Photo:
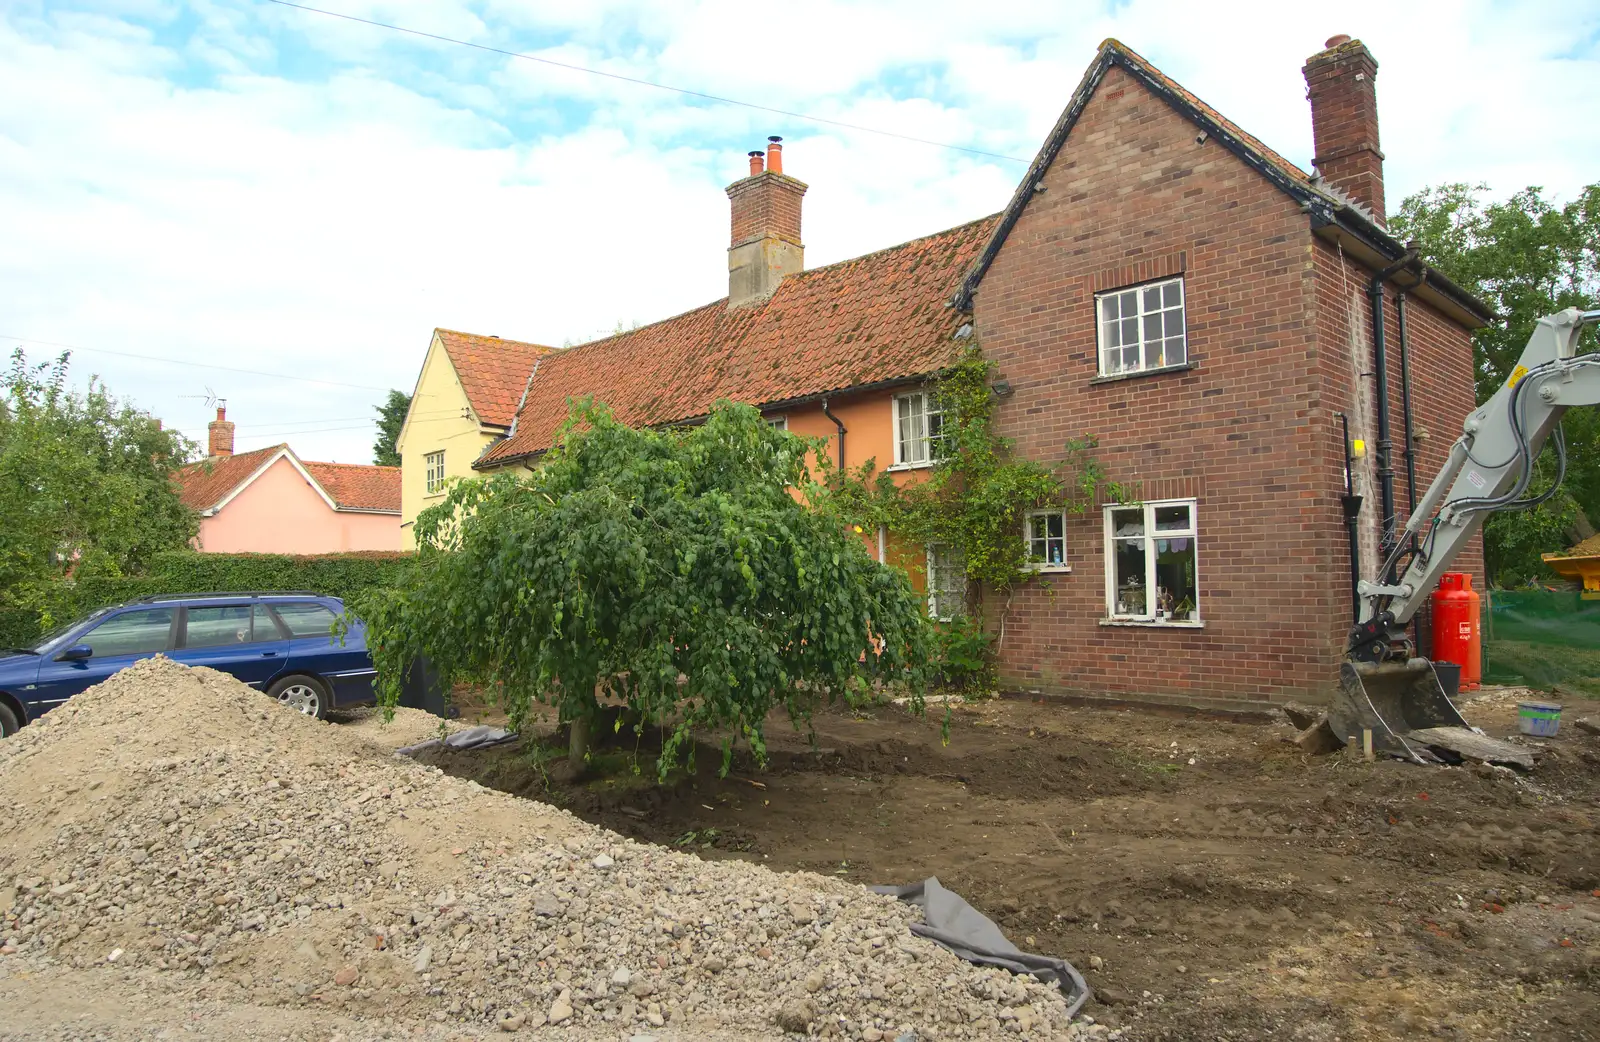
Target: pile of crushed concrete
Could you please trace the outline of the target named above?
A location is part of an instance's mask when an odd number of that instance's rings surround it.
[[[1073,1038],[1106,1030],[1069,1025],[1061,992],[1029,978],[972,966],[907,930],[916,911],[853,884],[812,874],[781,874],[741,862],[714,862],[623,839],[552,807],[500,794],[397,757],[365,733],[301,716],[223,674],[157,658],[132,666],[0,744],[0,984],[25,972],[35,988],[53,972],[146,998],[157,1014],[129,1037],[147,1037],[177,1010],[253,1009],[264,1018],[313,1010],[344,1025],[345,1037],[481,1037],[536,1029],[551,1038],[772,1038],[808,1034],[856,1039]]]

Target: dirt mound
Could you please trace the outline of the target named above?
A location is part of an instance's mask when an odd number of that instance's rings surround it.
[[[634,1030],[692,1037],[732,1030],[752,1038],[810,1029],[873,1042],[914,1029],[919,1039],[991,1037],[1004,1031],[1038,1039],[1071,1037],[1060,995],[1034,981],[972,967],[906,930],[912,911],[843,881],[810,874],[781,875],[741,862],[714,863],[622,839],[542,804],[518,800],[389,755],[372,737],[294,714],[225,675],[156,658],[130,667],[0,745],[0,873],[0,978],[25,963],[41,987],[55,974],[87,976],[100,987],[177,997],[164,1008],[336,1009],[358,1018],[508,1031],[557,1025],[572,1037],[625,1037]]]

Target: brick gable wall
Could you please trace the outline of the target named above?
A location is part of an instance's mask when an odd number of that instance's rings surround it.
[[[999,668],[1004,686],[1015,689],[1224,705],[1325,697],[1334,686],[1350,607],[1338,410],[1354,411],[1350,389],[1360,381],[1353,358],[1370,358],[1370,338],[1352,355],[1334,267],[1298,205],[1214,141],[1197,142],[1195,127],[1119,67],[1111,68],[978,288],[973,319],[983,348],[1016,391],[1000,405],[999,426],[1025,456],[1056,462],[1067,439],[1093,433],[1101,442],[1096,454],[1115,480],[1132,484],[1143,499],[1197,498],[1201,630],[1100,625],[1106,612],[1103,522],[1099,509],[1067,523],[1070,573],[1017,590],[1005,609]],[[1180,272],[1185,281],[1190,369],[1098,383],[1094,293]],[[1419,422],[1435,435],[1418,463],[1424,487],[1465,414],[1456,385],[1463,383],[1470,406],[1470,346],[1466,334],[1414,302],[1410,314]],[[1422,374],[1448,391],[1423,408]],[[1367,275],[1353,264],[1349,283],[1363,292]],[[1397,367],[1392,417],[1400,430]]]

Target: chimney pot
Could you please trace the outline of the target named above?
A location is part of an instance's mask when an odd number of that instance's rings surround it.
[[[1325,49],[1332,49],[1342,45],[1351,41],[1352,37],[1347,34],[1336,34],[1325,41]]]
[[[779,174],[783,173],[782,160],[782,138],[778,136],[770,136],[767,152],[767,169],[771,172]]]
[[[1312,161],[1324,182],[1368,209],[1378,225],[1386,226],[1382,152],[1380,146],[1375,81],[1378,66],[1370,51],[1360,42],[1342,34],[1328,39],[1328,48],[1310,57],[1303,68],[1312,115],[1315,154]]]
[[[754,150],[748,153],[749,158],[750,176],[757,176],[763,172],[763,167],[764,153],[758,150]]]
[[[214,457],[224,457],[233,455],[235,425],[225,419],[225,406],[219,405],[216,411],[216,419],[208,425],[208,455]]]

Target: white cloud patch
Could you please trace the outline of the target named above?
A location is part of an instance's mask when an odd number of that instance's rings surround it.
[[[744,172],[743,152],[783,133],[788,171],[806,181],[807,261],[825,264],[995,212],[1013,191],[1021,165],[727,107],[266,4],[122,0],[79,12],[12,7],[0,15],[0,333],[373,387],[291,382],[86,353],[75,361],[177,426],[202,434],[206,389],[228,399],[242,449],[289,439],[305,457],[366,461],[373,432],[361,424],[386,387],[410,388],[434,325],[552,343],[679,312],[725,292],[728,216],[723,187]],[[728,0],[437,3],[430,0],[322,0],[329,8],[502,48],[1029,159],[1106,36],[1116,36],[1293,161],[1308,165],[1312,146],[1300,65],[1334,31],[1359,34],[1375,52],[1391,204],[1427,183],[1487,181],[1499,195],[1533,183],[1567,198],[1600,169],[1600,146],[1576,115],[1600,110],[1600,14],[1585,4],[1514,8],[1470,0],[1445,19],[1431,6],[1360,3],[1339,9],[1138,0],[1068,17],[1057,3],[975,5],[936,0],[820,3],[761,9]]]

